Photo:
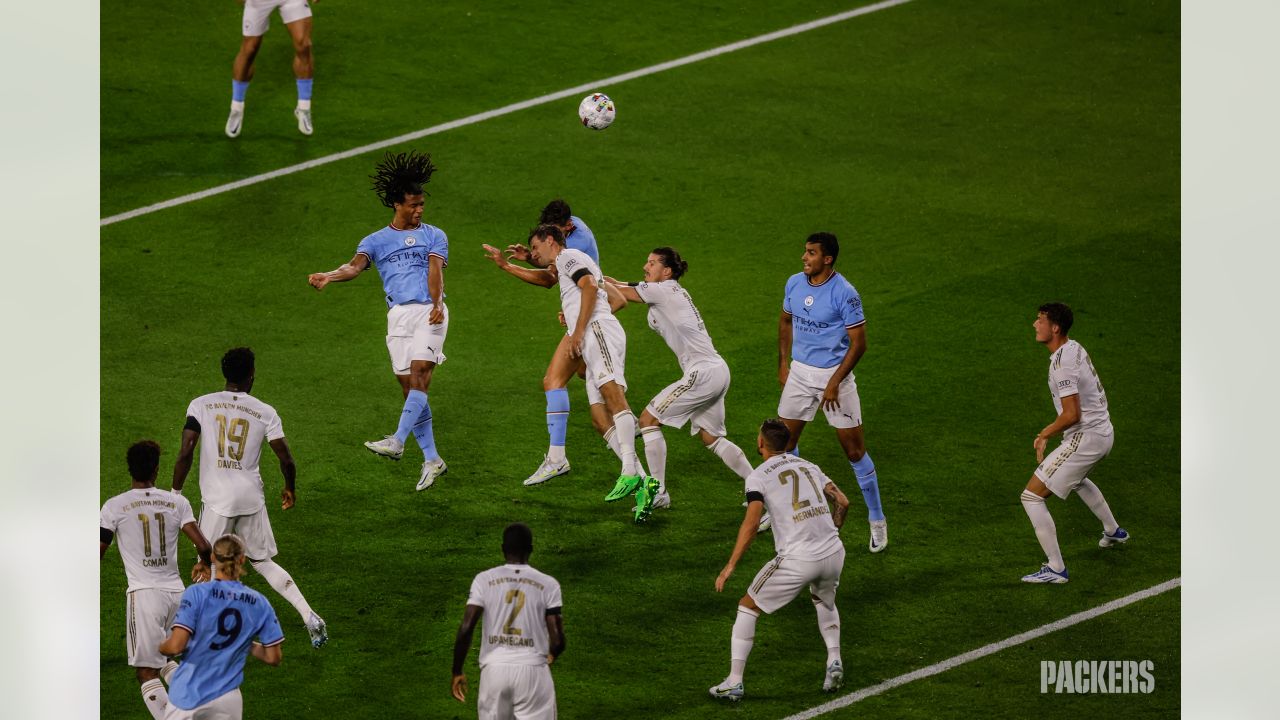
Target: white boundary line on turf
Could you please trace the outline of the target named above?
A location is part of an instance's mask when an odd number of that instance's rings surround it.
[[[107,217],[100,220],[100,227],[203,199],[234,190],[425,137],[587,92],[601,90],[608,86],[651,75],[775,40],[795,35],[860,16],[907,3],[912,0],[885,0],[880,2],[673,60],[512,104],[388,139],[268,172]]]
[[[905,684],[939,674],[961,665],[987,656],[1065,628],[1081,623],[1126,606],[1157,595],[1181,586],[1181,578],[1179,577],[1088,610],[1080,612],[1031,630],[953,657],[930,666],[913,671],[860,690],[794,715],[789,716],[783,720],[807,720],[845,707]]]

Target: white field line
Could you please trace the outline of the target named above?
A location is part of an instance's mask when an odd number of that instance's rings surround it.
[[[662,63],[544,95],[395,137],[275,170],[100,219],[101,227],[274,179],[404,143],[587,92],[605,90],[610,86],[662,72],[779,39],[791,36],[906,3],[912,0],[884,0],[884,1]]]
[[[1179,577],[1104,604],[1089,610],[1083,611],[1028,631],[942,661],[938,663],[898,676],[788,717],[783,720],[807,720],[840,709],[908,683],[942,673],[959,666],[1054,632],[1089,620],[1181,586],[1181,581]]]

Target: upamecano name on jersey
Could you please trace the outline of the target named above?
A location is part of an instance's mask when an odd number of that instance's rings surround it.
[[[532,585],[540,590],[545,590],[544,585],[530,578],[503,576],[488,581],[488,585],[492,587],[507,583],[515,583]]]
[[[491,645],[498,645],[516,647],[534,647],[534,640],[531,638],[523,638],[513,635],[490,635],[488,640]]]
[[[257,419],[261,420],[262,416],[259,412],[238,403],[218,402],[206,403],[206,409],[223,409],[236,410],[251,415]]]

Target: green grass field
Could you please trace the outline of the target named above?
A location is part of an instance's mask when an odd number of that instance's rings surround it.
[[[350,259],[358,240],[390,219],[367,186],[376,152],[101,228],[101,500],[128,488],[124,449],[142,436],[161,440],[165,488],[189,399],[222,387],[217,358],[230,346],[250,344],[259,358],[254,394],[279,410],[300,470],[297,508],[278,511],[279,472],[263,463],[279,558],[331,629],[331,645],[314,652],[296,613],[256,575],[248,581],[271,598],[288,636],[282,668],[250,663],[244,688],[248,718],[475,717],[475,650],[468,665],[474,697],[464,706],[448,697],[451,645],[472,575],[498,563],[501,527],[519,519],[535,529],[534,565],[562,581],[568,651],[553,667],[562,718],[780,718],[832,699],[820,691],[824,652],[806,601],[761,620],[740,707],[717,707],[705,691],[726,674],[735,602],[772,551],[771,535],[757,541],[723,595],[712,588],[741,520],[741,482],[683,431],[667,431],[672,508],[637,528],[623,506],[603,504],[617,461],[590,428],[581,382],[571,384],[570,475],[532,490],[521,486],[547,445],[540,378],[558,337],[556,294],[519,283],[483,259],[480,244],[520,242],[547,200],[563,196],[598,235],[605,273],[637,280],[648,249],[670,243],[689,260],[688,287],[734,375],[727,406],[730,437],[750,451],[759,422],[777,412],[776,327],[784,280],[798,270],[805,235],[829,229],[843,242],[838,266],[863,295],[870,349],[855,371],[890,528],[891,548],[872,557],[855,481],[826,423],[811,424],[801,448],[853,497],[841,593],[846,690],[859,689],[1179,576],[1179,6],[1172,2],[916,2],[612,87],[619,120],[602,134],[578,126],[570,98],[416,141],[438,164],[424,219],[450,234],[448,358],[430,388],[438,444],[451,470],[430,492],[413,492],[419,461],[413,444],[398,465],[370,455],[360,444],[394,429],[401,401],[383,346],[385,304],[374,274],[315,293],[304,278]],[[235,2],[159,8],[109,0],[102,8],[102,212],[105,216],[850,9],[858,2],[653,2],[635,10],[597,3],[381,5],[326,0],[316,5],[315,136],[304,139],[293,126],[289,43],[276,18],[259,59],[243,134],[233,142],[222,135],[239,24]],[[1076,717],[1088,713],[1164,718],[1179,712],[1179,592],[1173,592],[833,713],[835,717]],[[1073,580],[1062,588],[1019,583],[1043,557],[1017,497],[1036,464],[1030,441],[1054,414],[1044,381],[1048,357],[1031,332],[1037,305],[1054,298],[1076,308],[1074,337],[1088,348],[1106,386],[1118,442],[1092,476],[1135,541],[1114,551],[1097,549],[1098,524],[1081,501],[1049,502]],[[115,549],[101,565],[101,717],[146,717],[124,650],[124,575]],[[1151,695],[1040,696],[1040,659],[1153,659],[1157,684]],[[624,310],[631,405],[637,409],[680,373],[674,358],[634,306]]]

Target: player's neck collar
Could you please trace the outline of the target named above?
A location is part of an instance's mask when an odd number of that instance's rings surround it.
[[[421,221],[413,227],[399,228],[394,225],[394,220],[387,226],[391,229],[399,232],[403,232],[415,230],[420,229],[422,225]]]
[[[807,283],[812,287],[820,287],[825,284],[839,273],[833,269],[831,273],[822,282],[818,283],[814,283],[809,276],[805,277]]]

